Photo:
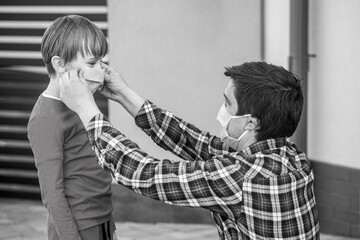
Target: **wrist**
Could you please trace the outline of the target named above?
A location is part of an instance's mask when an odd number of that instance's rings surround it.
[[[83,124],[86,129],[91,119],[96,115],[101,113],[101,112],[96,105],[90,108],[86,109],[82,109],[78,111],[77,112],[77,113]]]
[[[117,101],[119,103],[134,117],[135,117],[143,104],[144,104],[145,100],[144,98],[143,98],[138,94],[130,88],[126,88],[122,93],[119,97]]]
[[[129,99],[129,97],[131,94],[132,90],[127,86],[125,87],[124,87],[119,91],[116,93],[115,98],[114,100],[119,103],[122,104]]]

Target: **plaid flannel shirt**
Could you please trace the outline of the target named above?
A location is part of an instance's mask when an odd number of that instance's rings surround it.
[[[232,149],[227,149],[218,137],[213,136],[178,118],[171,113],[157,107],[147,100],[135,118],[136,124],[160,146],[185,160],[177,161],[167,159],[161,160],[154,158],[143,151],[133,142],[128,139],[120,132],[113,128],[102,114],[96,115],[90,122],[88,128],[88,136],[91,144],[98,157],[100,166],[110,171],[118,183],[142,195],[171,204],[179,206],[200,207],[211,211],[216,224],[220,239],[319,239],[319,223],[313,188],[314,177],[310,163],[305,154],[301,152],[290,142],[286,138],[272,139],[256,143],[238,153]]]

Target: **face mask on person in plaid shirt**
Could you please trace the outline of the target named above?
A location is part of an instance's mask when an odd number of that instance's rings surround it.
[[[231,137],[228,131],[229,123],[230,125],[231,120],[235,119],[248,118],[252,115],[248,114],[240,116],[232,116],[228,111],[226,108],[225,104],[223,104],[219,111],[218,116],[217,114],[217,119],[221,125],[220,137],[222,141],[226,142],[229,146],[235,149],[238,149],[241,139],[247,134],[249,130],[245,130],[238,138]],[[238,129],[245,129],[245,127],[249,122],[242,121],[241,125],[240,123]]]

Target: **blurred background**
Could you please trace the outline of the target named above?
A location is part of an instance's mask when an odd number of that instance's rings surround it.
[[[294,72],[303,80],[306,105],[298,130],[292,138],[307,154],[314,168],[316,201],[319,209],[321,233],[360,238],[360,161],[357,150],[360,146],[360,110],[360,43],[360,1],[356,0],[250,0],[150,0],[31,0],[0,0],[0,198],[9,201],[16,199],[32,199],[40,202],[40,193],[34,161],[27,137],[26,126],[30,112],[37,98],[47,86],[48,78],[41,57],[40,48],[41,38],[47,26],[57,17],[70,14],[79,14],[95,22],[106,34],[109,44],[109,64],[123,75],[131,87],[156,104],[171,111],[178,116],[214,134],[218,133],[219,127],[215,118],[223,100],[223,92],[229,80],[223,74],[225,66],[239,65],[248,61],[263,61],[282,66]],[[174,207],[142,197],[114,183],[113,190],[115,220],[119,222],[159,223],[191,223],[212,224],[211,216],[206,210]],[[154,145],[134,124],[133,120],[119,105],[96,94],[97,103],[114,125],[153,156],[160,158],[175,158]]]

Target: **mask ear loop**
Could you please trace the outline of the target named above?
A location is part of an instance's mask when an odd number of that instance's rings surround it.
[[[240,141],[249,131],[248,129],[244,131],[237,139],[237,141]],[[245,128],[251,121],[251,119],[249,118],[251,115],[252,114],[247,114],[240,117],[247,117],[249,121],[246,125]],[[234,117],[236,117],[235,115]]]
[[[249,131],[249,130],[245,130],[241,136],[236,140],[239,141],[245,136],[245,133],[246,135]]]

